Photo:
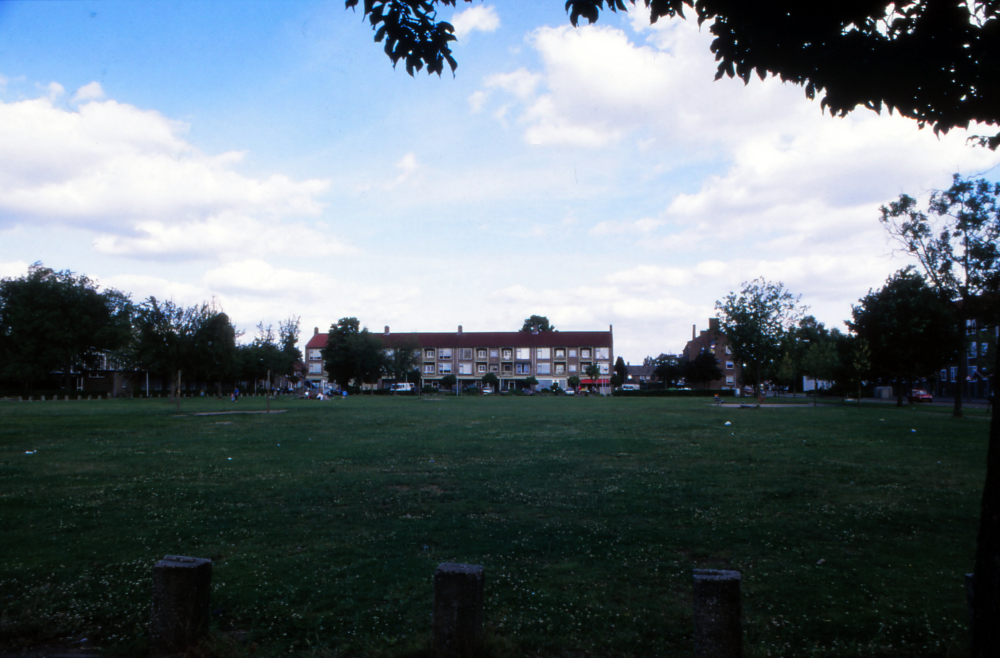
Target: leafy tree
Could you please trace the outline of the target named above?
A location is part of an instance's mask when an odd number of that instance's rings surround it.
[[[895,202],[881,208],[881,221],[891,235],[901,243],[906,251],[918,259],[928,279],[948,299],[960,302],[956,308],[959,331],[956,335],[954,349],[960,353],[964,348],[966,321],[975,318],[982,320],[997,320],[995,297],[1000,291],[1000,185],[983,180],[967,180],[956,174],[949,190],[933,192],[926,212],[920,210],[914,198],[904,194]],[[962,384],[956,386],[954,416],[962,417]],[[960,358],[960,381],[965,381],[967,374]]]
[[[321,351],[324,364],[324,368],[332,380],[336,382],[341,389],[346,389],[350,382],[357,377],[355,361],[352,356],[350,342],[352,337],[360,332],[360,323],[356,317],[341,318],[335,325],[330,326],[327,343]]]
[[[663,383],[665,388],[673,387],[684,375],[684,365],[679,357],[675,355],[661,354],[657,358],[646,357],[651,362],[647,365],[654,365],[653,374]]]
[[[206,382],[216,382],[217,395],[221,396],[223,381],[229,379],[236,373],[239,355],[236,340],[239,333],[232,324],[228,315],[221,311],[205,316],[195,329],[193,338],[194,348],[193,362],[197,364],[199,376],[203,377]]]
[[[500,382],[498,376],[494,373],[491,372],[484,375],[481,380],[484,386],[487,386],[491,388],[495,391],[498,390],[499,384]]]
[[[454,388],[457,383],[457,379],[456,375],[452,374],[446,374],[441,378],[440,382],[441,386],[449,388]]]
[[[894,377],[899,384],[897,391],[897,405],[902,407],[902,383],[904,379],[912,380],[935,372],[954,355],[956,328],[953,311],[911,266],[891,276],[880,290],[871,292],[852,308],[853,321],[847,322],[850,329],[870,346],[872,367],[878,372]]]
[[[627,367],[621,356],[618,356],[614,365],[614,378],[612,382],[612,386],[620,386],[626,382],[628,377]]]
[[[584,372],[591,381],[599,387],[599,380],[601,376],[601,370],[599,365],[595,363],[592,363],[585,368]]]
[[[684,377],[686,381],[698,385],[705,385],[711,382],[722,378],[723,372],[717,359],[713,351],[707,350],[703,350],[691,360],[684,364]]]
[[[568,386],[574,390],[578,390],[580,386],[580,377],[576,375],[572,375],[567,378],[567,382]]]
[[[865,3],[798,3],[763,0],[644,0],[653,22],[662,17],[685,17],[686,6],[715,37],[711,47],[718,64],[716,77],[738,77],[748,84],[754,73],[762,79],[769,74],[804,87],[808,99],[823,93],[822,106],[833,115],[843,116],[860,106],[879,112],[884,107],[943,133],[974,121],[996,126],[1000,121],[1000,91],[994,81],[1000,78],[1000,4],[995,0],[944,1],[938,0],[876,0]],[[426,66],[429,73],[441,74],[446,61],[453,72],[457,66],[449,44],[456,39],[451,24],[437,20],[436,5],[455,5],[457,0],[365,0],[363,11],[394,66],[402,59],[410,76]],[[605,6],[612,11],[627,11],[624,0],[567,0],[565,7],[574,26],[582,17],[593,24]],[[993,149],[1000,145],[1000,133],[978,140]],[[346,0],[346,7],[355,8],[359,0]]]
[[[527,333],[536,332],[540,333],[557,331],[553,325],[551,325],[548,318],[544,316],[532,315],[524,321],[523,325],[519,332]]]
[[[819,392],[819,381],[832,381],[840,362],[835,343],[829,340],[825,340],[810,344],[805,353],[802,364],[804,372],[810,375],[814,381],[813,398],[814,406],[816,406]]]
[[[372,385],[376,384],[383,375],[386,367],[386,355],[380,337],[365,329],[351,336],[348,341],[348,347],[353,363],[354,372],[358,383],[362,383]]]
[[[299,340],[300,330],[300,317],[296,316],[291,316],[279,324],[279,345],[280,349],[283,354],[283,367],[280,369],[279,374],[289,378],[294,377],[296,363],[302,361],[302,352],[298,349],[297,344]]]
[[[533,389],[539,383],[536,377],[530,376],[526,378],[524,383],[530,388]]]
[[[130,339],[133,306],[127,295],[113,289],[99,291],[97,283],[83,275],[76,275],[68,270],[58,272],[35,262],[24,277],[0,279],[0,378],[17,382],[27,388],[47,378],[51,371],[61,370],[67,387],[72,368],[91,368],[102,354],[125,347]]]
[[[981,180],[970,181],[956,175],[951,188],[932,194],[927,213],[919,210],[914,199],[905,194],[882,210],[882,221],[892,235],[901,241],[907,251],[918,258],[928,278],[948,299],[961,301],[957,308],[960,334],[964,329],[964,320],[974,317],[997,322],[997,296],[1000,292],[1000,216],[997,199],[1000,194],[1000,185]],[[1000,625],[995,623],[1000,614],[1000,421],[994,413],[990,425],[986,474],[977,542],[973,607],[972,641],[973,657],[980,658],[1000,654]],[[956,393],[955,416],[961,416],[961,386]],[[993,372],[1000,371],[1000,351],[994,350],[996,363]],[[994,2],[991,16],[994,26],[998,7]],[[964,350],[964,338],[955,348]]]
[[[396,381],[401,382],[418,381],[420,375],[419,371],[420,359],[420,347],[413,339],[408,339],[386,350],[386,373]]]
[[[770,367],[780,356],[782,339],[787,331],[802,317],[805,308],[799,306],[799,299],[786,290],[781,282],[770,282],[761,277],[749,282],[744,282],[740,293],[731,293],[722,301],[717,301],[715,307],[720,314],[720,324],[729,341],[735,359],[752,369],[755,374],[755,393],[759,394],[762,371]]]

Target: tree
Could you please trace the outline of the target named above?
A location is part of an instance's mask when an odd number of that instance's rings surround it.
[[[762,371],[772,365],[780,355],[780,347],[783,336],[803,315],[805,308],[799,306],[799,297],[793,296],[781,282],[769,282],[762,277],[749,282],[744,282],[740,293],[731,293],[722,301],[717,301],[715,307],[720,314],[720,324],[729,341],[735,359],[749,367],[755,372],[755,393],[759,394]]]
[[[321,351],[325,369],[331,379],[336,382],[341,389],[345,389],[357,375],[355,364],[350,351],[350,338],[360,332],[360,323],[356,317],[341,318],[335,325],[330,326],[327,343]]]
[[[580,388],[580,377],[576,375],[572,375],[567,378],[567,383],[569,387],[576,391]]]
[[[532,389],[539,384],[538,379],[533,376],[528,376],[524,381],[525,385]]]
[[[738,77],[748,84],[754,73],[763,80],[768,74],[804,87],[808,99],[823,93],[822,107],[841,117],[860,106],[879,112],[884,107],[941,133],[976,122],[996,126],[1000,121],[1000,89],[995,82],[1000,76],[1000,4],[995,0],[944,1],[940,0],[881,0],[817,4],[755,0],[644,0],[653,22],[662,17],[685,17],[685,7],[692,9],[700,26],[706,26],[715,37],[711,47],[718,62],[716,77]],[[365,0],[363,12],[394,66],[402,59],[410,76],[426,66],[429,73],[442,74],[445,61],[454,73],[457,66],[449,44],[456,39],[452,25],[437,20],[436,5],[454,6],[457,0]],[[565,6],[575,27],[581,17],[593,24],[602,10],[627,11],[624,0],[567,0]],[[1000,146],[1000,132],[993,136],[976,139],[993,150]],[[346,7],[355,8],[359,0],[346,0]]]
[[[533,315],[526,319],[525,319],[520,332],[527,333],[538,332],[536,333],[553,332],[557,331],[554,326],[550,324],[548,318],[544,316]]]
[[[494,373],[491,372],[484,375],[481,380],[485,387],[490,387],[492,390],[497,391],[500,383],[498,376]]]
[[[614,365],[614,370],[615,376],[611,386],[620,386],[625,383],[626,383],[628,376],[627,366],[621,356],[618,356]]]
[[[77,275],[67,270],[58,272],[35,262],[24,277],[0,279],[0,378],[16,382],[27,388],[44,379],[53,371],[61,371],[67,387],[72,370],[91,367],[100,355],[124,347],[130,339],[133,306],[127,295],[111,288],[100,291],[96,283],[84,275]]]
[[[658,357],[652,358],[647,356],[648,365],[654,365],[653,375],[662,382],[665,388],[673,387],[684,375],[684,365],[679,357],[675,355],[670,355],[661,353]]]
[[[352,360],[354,373],[358,383],[373,385],[382,377],[386,366],[386,355],[380,338],[370,332],[366,328],[348,338],[348,349]]]
[[[943,296],[956,302],[959,330],[954,348],[960,353],[964,348],[965,323],[970,319],[997,320],[996,297],[1000,292],[1000,183],[991,183],[983,179],[972,181],[955,174],[949,190],[933,192],[926,212],[919,210],[916,199],[903,193],[899,200],[881,208],[881,221],[891,236],[898,240],[907,252],[918,259],[927,277]],[[962,416],[962,384],[956,386],[954,416]],[[960,360],[960,383],[967,377]]]
[[[877,371],[897,380],[897,405],[902,407],[902,382],[934,373],[955,354],[956,332],[953,309],[925,281],[912,267],[907,267],[891,276],[880,291],[872,291],[852,308],[853,321],[847,322],[850,329],[870,346],[872,367]]]
[[[194,362],[198,364],[199,374],[208,382],[216,382],[217,395],[221,396],[223,380],[231,378],[236,372],[239,353],[235,340],[239,334],[232,324],[228,315],[220,311],[205,317],[196,328],[194,336]]]
[[[441,378],[440,382],[441,386],[450,388],[454,388],[457,383],[457,379],[456,375],[452,374],[446,374]]]
[[[703,350],[693,359],[684,364],[684,375],[685,381],[698,385],[704,385],[719,379],[723,376],[723,372],[720,367],[718,360],[713,352],[709,350]]]
[[[830,339],[810,344],[805,353],[802,364],[804,372],[812,377],[814,381],[813,402],[816,407],[820,381],[829,381],[833,378],[840,363],[835,344]]]
[[[599,365],[595,363],[592,363],[585,368],[584,372],[591,381],[593,383],[598,384],[599,389],[599,382],[601,374],[601,370]]]
[[[408,339],[386,350],[386,371],[396,382],[407,382],[413,380],[419,380],[420,347],[413,339]]]

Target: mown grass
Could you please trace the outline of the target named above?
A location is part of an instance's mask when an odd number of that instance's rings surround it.
[[[329,402],[289,401],[274,403],[287,413],[271,415],[193,416],[196,411],[263,408],[263,400],[183,400],[181,417],[164,401],[0,403],[0,648],[14,649],[38,642],[87,643],[124,656],[145,652],[153,563],[167,553],[213,558],[213,634],[201,655],[427,656],[434,568],[446,560],[486,566],[488,655],[692,656],[691,569],[720,566],[742,571],[747,656],[965,656],[969,642],[962,576],[972,568],[988,426],[982,418],[952,419],[945,414],[892,406],[736,409],[697,399],[358,398]]]

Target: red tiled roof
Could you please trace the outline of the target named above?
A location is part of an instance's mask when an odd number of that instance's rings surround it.
[[[382,339],[384,344],[391,347],[408,342],[415,342],[421,347],[430,348],[453,347],[451,348],[501,347],[612,347],[613,337],[612,332],[585,332],[559,331],[534,334],[525,332],[438,332],[374,334]],[[323,348],[326,344],[328,333],[320,333],[312,335],[305,348]]]

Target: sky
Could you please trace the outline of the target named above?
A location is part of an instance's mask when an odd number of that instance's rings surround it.
[[[573,29],[559,1],[523,3],[460,2],[439,12],[456,26],[458,70],[439,77],[394,70],[362,17],[335,0],[26,1],[0,1],[0,277],[22,276],[31,263],[82,273],[139,301],[151,295],[189,305],[214,299],[251,338],[256,325],[300,317],[303,339],[350,315],[374,331],[515,331],[530,314],[546,315],[559,330],[614,331],[615,352],[629,362],[682,349],[693,328],[705,329],[717,301],[757,276],[782,282],[822,323],[843,329],[852,304],[909,263],[879,224],[879,207],[905,193],[923,198],[950,185],[952,173],[1000,180],[1000,155],[965,143],[975,128],[938,135],[897,116],[861,110],[832,119],[798,87],[775,80],[716,80],[710,34],[679,18],[650,25],[642,11],[603,15],[596,25]]]

